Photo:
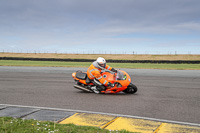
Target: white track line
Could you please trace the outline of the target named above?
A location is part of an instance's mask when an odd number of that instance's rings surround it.
[[[0,105],[5,106],[23,107],[30,108],[40,109],[53,110],[65,111],[72,112],[88,113],[96,114],[109,115],[121,117],[126,117],[140,119],[155,121],[162,122],[170,123],[175,124],[187,125],[192,126],[199,126],[200,128],[200,124],[194,123],[183,122],[175,121],[161,119],[151,118],[146,117],[134,116],[129,115],[117,114],[109,113],[95,112],[91,111],[77,110],[68,109],[56,108],[43,107],[33,106],[16,105],[7,104],[0,104]]]

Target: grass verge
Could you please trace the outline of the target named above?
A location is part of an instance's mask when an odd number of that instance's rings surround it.
[[[163,69],[180,70],[200,70],[200,64],[159,64],[141,63],[108,63],[108,65],[109,65],[116,68],[124,68],[141,69]],[[88,62],[68,62],[50,61],[29,61],[11,60],[0,60],[0,66],[30,66],[47,67],[85,67],[87,68],[92,63]]]
[[[18,118],[6,117],[0,117],[0,133],[131,133],[125,130],[115,131],[110,131],[105,129],[101,129],[97,127],[81,126],[77,126],[73,124],[60,124],[53,122],[46,121],[28,120]]]

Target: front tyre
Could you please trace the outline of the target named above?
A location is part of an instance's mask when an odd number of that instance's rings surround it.
[[[134,84],[130,83],[128,87],[127,86],[127,90],[126,88],[123,92],[127,94],[133,94],[137,92],[137,88]]]

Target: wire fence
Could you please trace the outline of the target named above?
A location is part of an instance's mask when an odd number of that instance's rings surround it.
[[[27,51],[21,50],[0,50],[0,53],[32,53],[37,54],[42,53],[46,53],[63,54],[127,54],[131,55],[129,54],[136,55],[142,54],[149,55],[173,55],[186,54],[190,55],[194,54],[196,55],[200,54],[200,52],[184,51],[164,51],[166,52],[160,51],[93,51],[95,50],[91,51],[90,50],[86,51],[71,51],[73,50],[66,51],[68,50],[64,51],[52,51],[36,50],[25,50]]]

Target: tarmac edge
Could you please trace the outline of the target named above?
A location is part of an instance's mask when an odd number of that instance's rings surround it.
[[[107,113],[78,110],[67,109],[55,108],[42,107],[32,106],[17,105],[5,104],[0,104],[0,117],[2,117],[1,112],[2,112],[7,109],[10,109],[11,113],[7,116],[12,115],[10,116],[15,115],[13,110],[11,112],[12,108],[23,109],[27,108],[30,109],[39,110],[26,115],[25,114],[26,118],[31,118],[38,115],[43,115],[45,114],[41,112],[47,111],[49,115],[48,118],[51,117],[51,113],[57,114],[55,115],[63,114],[62,116],[58,116],[57,119],[57,123],[64,124],[72,123],[76,125],[85,126],[93,126],[105,129],[112,130],[120,130],[124,129],[128,131],[135,132],[153,133],[174,132],[190,132],[199,133],[200,131],[200,124],[194,123],[183,122],[166,120],[160,119],[150,118],[146,117],[134,116],[118,114]],[[7,115],[3,113],[3,117]],[[19,114],[23,117],[24,117],[23,114]],[[28,116],[32,114],[32,117]],[[45,115],[44,118],[45,120]]]

